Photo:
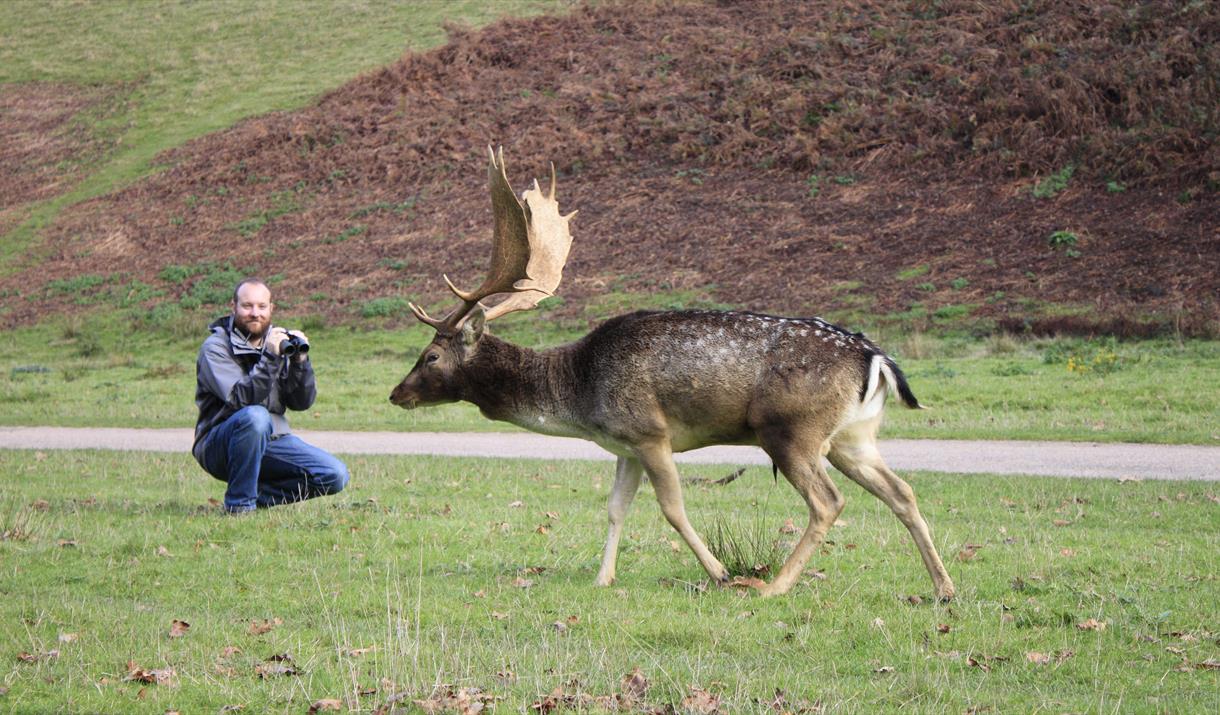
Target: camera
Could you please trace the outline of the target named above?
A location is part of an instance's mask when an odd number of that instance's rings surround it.
[[[280,343],[280,354],[285,357],[292,357],[299,354],[304,355],[308,353],[310,347],[308,342],[295,335],[290,334],[287,339]]]

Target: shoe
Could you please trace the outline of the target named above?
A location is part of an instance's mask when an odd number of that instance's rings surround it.
[[[226,515],[231,516],[243,516],[252,514],[256,511],[256,507],[224,507],[223,510]]]

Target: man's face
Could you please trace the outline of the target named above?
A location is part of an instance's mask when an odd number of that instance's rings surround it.
[[[239,328],[252,337],[262,337],[270,325],[273,306],[269,289],[265,286],[251,283],[243,285],[238,291],[233,313],[235,327]]]

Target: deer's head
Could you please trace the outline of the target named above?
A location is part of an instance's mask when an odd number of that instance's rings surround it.
[[[489,183],[494,219],[493,242],[490,269],[481,286],[473,292],[461,291],[444,275],[445,283],[463,303],[441,319],[431,318],[420,306],[410,304],[415,318],[437,330],[434,339],[421,354],[413,369],[393,391],[389,400],[404,408],[452,402],[461,398],[463,368],[477,351],[485,323],[512,312],[534,308],[544,298],[553,294],[559,285],[571,242],[568,224],[575,211],[565,216],[558,212],[555,173],[553,164],[549,194],[543,193],[537,182],[518,199],[508,183],[502,151],[498,155],[490,149]],[[508,294],[505,298],[488,309],[480,301],[499,294]]]

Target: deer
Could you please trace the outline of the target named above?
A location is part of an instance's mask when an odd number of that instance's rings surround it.
[[[408,304],[415,317],[436,333],[388,399],[405,410],[460,401],[473,403],[487,419],[508,422],[535,433],[589,439],[618,458],[608,506],[609,528],[595,585],[615,583],[617,555],[625,519],[644,474],[648,477],[665,519],[677,531],[715,584],[730,585],[729,572],[701,540],[688,518],[673,454],[712,445],[758,445],[804,500],[809,516],[803,533],[772,580],[747,579],[764,597],[788,593],[844,508],[845,499],[828,474],[823,459],[887,505],[908,530],[931,577],[936,598],[946,602],[956,593],[910,486],[884,463],[876,444],[886,399],[894,393],[907,408],[922,409],[897,363],[860,333],[851,333],[819,318],[782,317],[745,311],[684,310],[639,311],[610,318],[575,342],[537,352],[493,336],[486,324],[509,313],[532,309],[557,290],[572,242],[569,224],[575,213],[559,213],[554,164],[548,193],[536,182],[518,198],[510,186],[502,153],[489,148],[488,178],[494,220],[490,266],[483,283],[474,291],[462,291],[444,274],[444,282],[461,303],[442,318],[434,318],[414,302]],[[490,307],[482,301],[505,295]]]

